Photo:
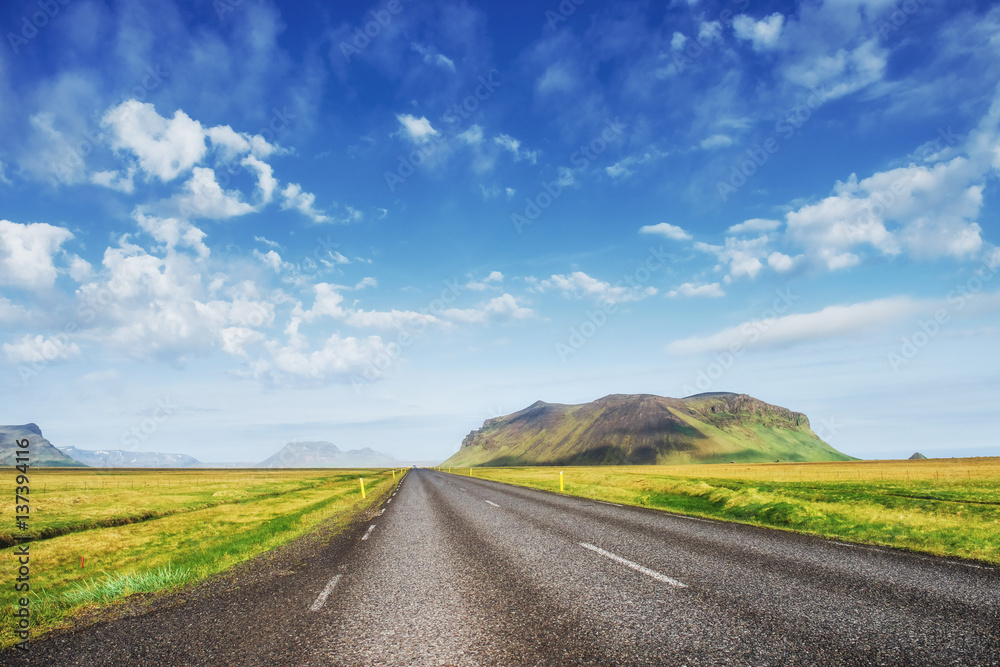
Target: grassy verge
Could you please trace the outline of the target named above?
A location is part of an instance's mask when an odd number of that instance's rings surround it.
[[[1000,565],[1000,458],[971,459],[933,459],[922,461],[868,461],[833,463],[600,467],[563,467],[565,494],[799,532],[854,542],[895,547]],[[452,469],[453,473],[559,492],[559,467]]]
[[[122,471],[34,469],[31,473],[31,535],[50,536],[30,543],[31,586],[30,599],[32,639],[38,639],[82,612],[118,601],[134,593],[150,593],[192,584],[303,535],[323,521],[345,519],[375,503],[393,487],[400,474],[387,470],[294,470],[234,471],[202,470]],[[16,596],[12,586],[4,586],[0,611],[0,648],[17,642],[13,633]],[[0,539],[12,539],[13,507],[8,504],[0,514],[4,528]],[[16,574],[14,547],[0,549],[0,560]],[[364,476],[368,499],[361,500],[358,477]]]

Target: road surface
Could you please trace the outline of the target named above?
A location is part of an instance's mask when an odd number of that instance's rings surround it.
[[[50,665],[861,665],[1000,665],[1000,569],[982,566],[569,497],[417,468],[409,473],[382,512],[297,560],[280,563],[246,580],[215,586],[164,609],[31,644],[31,664]],[[19,665],[17,656],[5,651],[0,662]]]

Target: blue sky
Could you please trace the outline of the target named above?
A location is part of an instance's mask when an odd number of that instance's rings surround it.
[[[443,459],[483,420],[542,400],[577,404],[612,393],[742,392],[808,414],[817,433],[857,457],[998,455],[1000,291],[998,237],[1000,151],[1000,10],[989,3],[852,1],[795,3],[691,0],[664,3],[480,2],[273,3],[253,1],[130,3],[46,0],[3,3],[0,59],[0,374],[6,423],[37,422],[56,445],[189,453],[204,461],[258,461],[293,439],[327,439],[344,448],[372,447],[407,460]]]

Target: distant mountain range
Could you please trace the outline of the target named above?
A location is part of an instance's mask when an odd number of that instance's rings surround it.
[[[125,467],[130,468],[176,468],[197,467],[201,462],[188,455],[180,454],[118,450],[84,450],[70,446],[60,448],[63,453],[88,466],[107,468]]]
[[[369,448],[343,451],[330,442],[320,441],[296,442],[289,443],[276,453],[256,466],[262,468],[368,468],[401,467],[402,462]]]
[[[290,442],[272,456],[259,463],[246,462],[204,463],[191,456],[183,454],[118,450],[84,450],[73,446],[57,447],[43,437],[40,429],[34,422],[24,425],[0,426],[0,466],[15,466],[17,440],[29,439],[30,466],[125,468],[323,468],[367,468],[400,467],[408,464],[369,448],[343,451],[330,442]]]
[[[820,439],[811,429],[806,415],[742,394],[716,392],[695,395],[681,399],[648,395],[611,395],[583,405],[552,404],[539,401],[516,413],[486,420],[481,428],[470,433],[463,441],[461,449],[441,465],[450,466],[657,464],[788,461],[836,461],[853,460]]]
[[[16,466],[16,457],[17,441],[28,438],[29,464],[33,466],[71,467],[81,467],[85,465],[68,456],[50,443],[43,435],[39,427],[33,423],[22,425],[14,425],[0,426],[0,466]]]

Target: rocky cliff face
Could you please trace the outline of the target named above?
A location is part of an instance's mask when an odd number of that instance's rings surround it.
[[[77,461],[68,456],[55,447],[43,436],[40,428],[34,422],[22,425],[14,425],[0,426],[0,466],[12,466],[16,465],[17,440],[28,439],[30,466],[64,467],[85,467],[83,463]]]

